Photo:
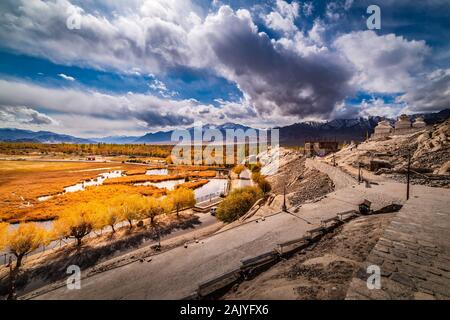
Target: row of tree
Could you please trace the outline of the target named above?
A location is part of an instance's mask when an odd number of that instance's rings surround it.
[[[133,226],[133,221],[138,220],[150,219],[150,224],[153,228],[157,216],[175,211],[178,217],[180,210],[195,205],[195,199],[193,190],[183,188],[179,188],[162,197],[134,195],[121,195],[115,198],[109,203],[103,203],[96,201],[80,204],[66,209],[55,222],[52,230],[47,230],[32,223],[24,223],[13,229],[8,223],[0,223],[0,250],[6,250],[16,258],[16,263],[11,272],[11,282],[13,284],[22,264],[23,258],[29,253],[55,240],[65,238],[72,238],[76,240],[77,248],[81,247],[82,239],[95,230],[110,226],[114,234],[118,223],[125,221],[129,222],[130,230]]]
[[[91,154],[107,156],[119,155],[140,156],[155,157],[164,158],[170,155],[173,146],[169,145],[156,145],[134,144],[106,144],[102,143],[94,144],[71,144],[67,143],[55,144],[46,144],[26,142],[0,142],[0,152],[6,154],[25,154],[29,152],[54,153],[60,153],[84,155]]]

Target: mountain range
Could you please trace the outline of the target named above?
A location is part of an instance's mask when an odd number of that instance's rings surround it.
[[[361,141],[365,139],[366,135],[373,133],[375,126],[384,118],[378,117],[371,117],[367,118],[345,119],[337,119],[326,122],[304,122],[282,127],[278,127],[280,136],[280,143],[284,145],[301,145],[307,140],[315,140],[322,139],[342,141]],[[56,143],[71,143],[78,144],[101,143],[124,144],[158,144],[171,143],[171,136],[173,131],[160,131],[152,133],[148,133],[142,136],[113,136],[98,138],[79,138],[67,135],[46,131],[34,131],[10,128],[0,128],[0,141],[15,142]],[[428,124],[432,124],[444,121],[450,117],[450,109],[446,109],[436,113],[416,114],[409,117],[412,119],[422,116]],[[216,126],[211,124],[203,126],[203,130],[211,128],[220,130],[225,138],[226,129],[239,129],[246,130],[251,128],[240,124],[230,123],[220,125]],[[188,130],[193,138],[194,128],[189,128]],[[387,119],[392,124],[396,123],[394,119]]]

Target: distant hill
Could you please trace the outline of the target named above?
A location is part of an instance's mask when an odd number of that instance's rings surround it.
[[[308,140],[335,140],[341,142],[354,140],[355,141],[363,141],[367,135],[371,135],[379,121],[385,118],[381,117],[368,117],[370,118],[346,119],[337,119],[327,122],[303,122],[280,128],[280,143],[286,145],[301,145]],[[427,124],[434,124],[442,122],[450,117],[450,109],[446,109],[436,113],[426,113],[410,115],[410,119],[413,120],[422,116]],[[394,126],[396,119],[387,119]]]
[[[87,139],[79,138],[68,135],[60,134],[55,133],[46,131],[34,131],[18,129],[10,128],[0,128],[0,141],[15,142],[24,142],[47,143],[68,143],[79,144],[94,143],[94,141]]]
[[[161,131],[153,133],[149,133],[141,137],[134,142],[136,143],[174,143],[171,138],[173,131]],[[211,124],[204,125],[202,130],[211,129],[216,129],[220,131],[224,138],[226,135],[226,130],[229,129],[237,130],[239,129],[246,130],[251,129],[250,127],[238,124],[230,123],[226,123],[221,125],[216,126]],[[192,138],[194,138],[194,128],[187,128]]]
[[[136,141],[141,137],[137,136],[107,136],[109,137],[95,138],[94,138],[89,139],[99,143],[116,144],[131,144],[136,143]]]
[[[372,117],[368,119],[363,118],[355,119],[338,119],[327,122],[303,122],[284,127],[279,128],[280,132],[280,144],[287,145],[303,145],[308,140],[325,140],[348,141],[354,140],[357,141],[361,141],[365,139],[366,135],[370,135],[374,130],[374,128],[381,119],[378,117]]]

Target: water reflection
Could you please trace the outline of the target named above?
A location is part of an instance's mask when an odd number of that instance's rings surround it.
[[[168,175],[168,169],[151,169],[146,171],[146,175]]]
[[[100,174],[96,178],[84,181],[80,183],[70,186],[64,188],[64,192],[56,195],[61,195],[65,193],[69,193],[74,192],[83,191],[88,187],[94,186],[98,186],[103,184],[105,180],[112,178],[117,178],[123,176],[123,171],[119,170],[114,171]],[[42,196],[37,198],[38,201],[45,201],[50,199],[54,197],[53,195],[45,195],[47,196]]]

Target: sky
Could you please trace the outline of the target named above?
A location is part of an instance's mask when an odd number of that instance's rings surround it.
[[[118,135],[141,135],[148,132],[185,128],[200,124],[238,123],[259,128],[287,125],[303,121],[378,116],[395,117],[403,113],[435,112],[450,107],[450,2],[446,0],[409,1],[405,0],[368,1],[348,0],[325,1],[187,0],[1,0],[0,5],[0,127],[53,131],[81,137],[98,137]],[[367,20],[372,14],[366,11],[371,4],[380,7],[380,29],[368,29]]]

